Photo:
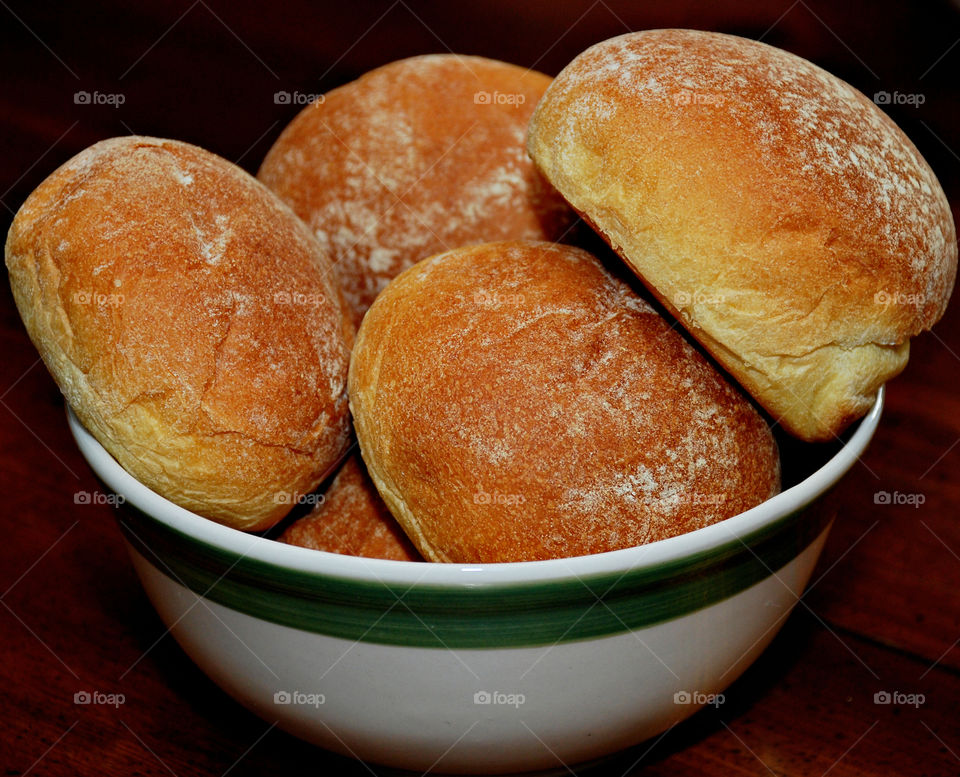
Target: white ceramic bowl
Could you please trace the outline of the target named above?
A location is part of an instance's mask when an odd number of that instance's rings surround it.
[[[103,483],[127,500],[118,518],[135,568],[157,612],[198,666],[241,704],[293,734],[337,752],[394,767],[425,772],[489,773],[548,769],[585,762],[641,742],[694,713],[739,676],[771,641],[808,581],[834,518],[819,500],[863,454],[878,424],[883,393],[873,408],[825,465],[769,501],[719,524],[645,546],[589,556],[537,562],[470,565],[369,560],[294,547],[217,525],[164,499],[128,475],[70,413],[70,428],[83,454]]]

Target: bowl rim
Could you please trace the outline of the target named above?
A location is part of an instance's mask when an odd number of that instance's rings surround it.
[[[877,428],[883,410],[885,389],[881,386],[874,404],[843,445],[830,459],[803,480],[749,510],[701,529],[639,546],[596,554],[548,560],[470,564],[399,561],[349,556],[290,545],[216,523],[167,500],[131,476],[84,427],[68,404],[67,413],[69,428],[84,458],[104,484],[135,508],[168,527],[237,558],[256,561],[304,574],[398,585],[471,587],[545,582],[630,572],[679,561],[688,556],[695,556],[737,539],[745,541],[749,536],[806,507],[836,484],[864,453]]]

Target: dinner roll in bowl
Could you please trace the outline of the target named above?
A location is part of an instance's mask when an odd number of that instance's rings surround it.
[[[551,79],[539,72],[482,57],[440,54],[411,57],[382,66],[328,93],[302,110],[283,132],[268,153],[257,175],[305,220],[334,257],[344,293],[356,323],[389,280],[421,258],[461,245],[514,238],[560,240],[574,218],[565,202],[538,173],[524,150],[529,117]]]
[[[104,140],[79,154],[48,177],[19,209],[6,241],[6,261],[15,300],[30,337],[79,420],[132,476],[156,492],[191,511],[240,529],[265,529],[290,511],[298,495],[313,490],[344,453],[350,432],[345,383],[349,356],[344,336],[352,326],[344,318],[327,257],[304,224],[267,188],[236,166],[191,144],[145,137]]]
[[[541,172],[627,262],[671,312],[787,430],[807,440],[828,440],[874,404],[878,388],[906,366],[910,338],[931,326],[943,315],[956,276],[957,244],[951,210],[935,175],[908,137],[862,93],[808,61],[768,45],[728,35],[686,30],[652,30],[624,35],[596,44],[573,60],[551,84],[532,117],[527,147]]]
[[[350,368],[350,403],[364,461],[387,505],[425,559],[436,561],[475,562],[532,560],[588,554],[639,545],[706,526],[753,507],[779,491],[779,465],[776,444],[763,418],[715,369],[642,299],[582,250],[544,242],[512,241],[466,247],[425,259],[394,279],[368,311],[357,337]]]
[[[311,494],[307,501],[316,503],[309,514],[300,518],[289,526],[278,539],[282,542],[321,551],[364,557],[404,561],[417,561],[421,559],[384,503],[367,473],[359,452],[355,452],[347,458],[324,494]]]

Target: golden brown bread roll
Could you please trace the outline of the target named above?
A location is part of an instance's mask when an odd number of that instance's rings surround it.
[[[380,494],[422,555],[429,560],[465,562],[517,561],[580,555],[628,547],[680,534],[732,516],[771,497],[779,488],[779,454],[769,428],[752,406],[646,303],[584,251],[554,244],[517,241],[466,247],[423,260],[396,278],[370,308],[358,333],[350,366],[349,397],[363,457]]]
[[[155,138],[127,137],[99,142],[60,167],[33,192],[17,214],[6,240],[6,260],[15,300],[30,336],[78,418],[128,472],[153,490],[184,507],[236,528],[265,529],[291,509],[291,494],[311,492],[342,455],[350,435],[345,381],[349,355],[344,343],[344,320],[326,256],[306,227],[272,192],[236,166],[193,145]]]
[[[268,153],[258,175],[308,223],[336,261],[338,273],[356,324],[387,281],[420,258],[464,244],[511,238],[560,239],[572,219],[571,211],[535,170],[524,149],[527,125],[534,106],[551,80],[544,74],[485,58],[442,54],[415,57],[388,64],[326,94],[322,100],[306,107],[284,131]]]
[[[407,561],[418,561],[422,560],[384,503],[367,473],[360,455],[357,451],[347,459],[325,493],[323,499],[311,512],[288,527],[278,539],[282,542],[312,549],[363,557]]]
[[[908,358],[909,338],[932,326],[944,312],[956,276],[957,238],[948,202],[933,172],[904,133],[859,91],[807,61],[773,47],[729,35],[683,30],[652,30],[625,35],[594,45],[570,63],[550,86],[533,116],[527,147],[541,172],[620,254],[665,305],[787,430],[807,440],[827,440],[873,405],[879,386],[902,370]]]

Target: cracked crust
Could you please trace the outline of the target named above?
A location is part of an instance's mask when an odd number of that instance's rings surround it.
[[[292,494],[310,492],[342,455],[350,432],[345,389],[350,325],[345,322],[327,258],[304,225],[271,192],[237,167],[197,147],[170,140],[129,137],[103,141],[82,152],[49,176],[19,210],[6,240],[6,260],[15,299],[29,334],[72,408],[87,428],[133,477],[181,506],[238,529],[264,529],[279,520],[293,506]]]
[[[620,36],[591,47],[567,66],[549,87],[532,118],[527,148],[541,172],[616,250],[662,302],[714,356],[791,433],[808,440],[827,440],[873,406],[878,388],[906,366],[910,339],[941,318],[954,285],[957,260],[956,234],[951,211],[935,175],[903,132],[861,93],[807,61],[783,51],[734,36],[683,30],[653,30]]]
[[[630,547],[687,532],[733,516],[771,497],[779,489],[779,453],[769,428],[753,407],[651,307],[583,250],[553,244],[516,240],[463,248],[425,259],[396,278],[370,308],[359,331],[350,366],[350,401],[362,454],[378,491],[417,549],[429,560],[474,563],[567,557]]]

